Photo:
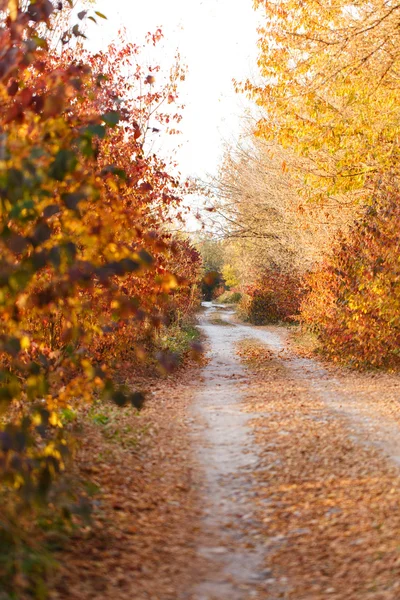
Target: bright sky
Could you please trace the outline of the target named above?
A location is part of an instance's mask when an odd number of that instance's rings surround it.
[[[240,126],[240,117],[246,105],[245,99],[234,92],[232,79],[241,80],[256,73],[256,61],[257,19],[252,7],[252,0],[143,0],[139,3],[128,0],[97,0],[95,8],[105,14],[109,19],[89,28],[90,47],[94,49],[103,48],[116,37],[118,30],[122,27],[126,27],[129,42],[142,42],[145,34],[161,25],[165,38],[166,54],[172,57],[177,49],[180,53],[183,61],[188,67],[187,79],[182,86],[181,98],[186,107],[180,129],[184,132],[179,141],[182,145],[177,157],[183,174],[203,176],[207,173],[215,173],[222,153],[224,140],[237,136]]]

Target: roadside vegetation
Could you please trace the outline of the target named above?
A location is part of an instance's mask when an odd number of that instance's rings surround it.
[[[177,88],[186,75],[177,58],[168,77],[157,78],[161,68],[141,56],[145,48],[156,48],[162,41],[161,29],[149,35],[144,47],[121,40],[93,56],[83,49],[85,20],[100,21],[106,17],[89,5],[76,16],[72,2],[52,3],[48,0],[21,2],[2,0],[0,38],[0,405],[0,501],[3,509],[0,521],[0,595],[2,599],[46,598],[46,583],[56,563],[54,559],[55,540],[71,536],[76,530],[87,527],[92,510],[93,485],[81,479],[74,466],[79,431],[91,402],[103,402],[88,418],[109,429],[111,403],[136,415],[144,403],[149,390],[140,379],[142,369],[167,374],[186,358],[198,336],[190,321],[200,299],[201,257],[191,243],[171,230],[185,189],[174,174],[172,159],[169,165],[153,151],[151,137],[162,127],[166,134],[176,134],[181,115]]]
[[[261,17],[258,60],[260,80],[237,83],[237,89],[258,104],[255,116],[244,115],[242,136],[227,146],[219,174],[205,185],[211,201],[216,235],[214,242],[225,250],[220,273],[227,267],[236,274],[238,291],[243,295],[238,309],[242,318],[256,324],[281,321],[300,322],[305,336],[316,336],[318,350],[331,359],[358,368],[398,366],[400,342],[398,289],[399,159],[398,145],[399,133],[398,72],[400,56],[397,50],[399,6],[375,1],[350,4],[341,1],[331,4],[308,0],[304,2],[255,3]]]
[[[173,156],[166,158],[158,150],[158,136],[178,136],[183,109],[178,95],[186,72],[177,55],[166,74],[152,53],[163,43],[161,28],[133,44],[122,36],[95,55],[85,50],[85,24],[107,18],[88,0],[77,13],[73,0],[0,0],[0,600],[45,599],[57,565],[56,554],[70,538],[90,530],[97,488],[76,457],[85,450],[85,427],[95,432],[97,450],[105,438],[109,454],[114,443],[135,454],[152,423],[141,426],[139,415],[154,387],[201,354],[200,337],[194,318],[202,299],[235,306],[242,319],[259,326],[270,323],[301,324],[293,338],[309,350],[355,368],[398,368],[400,361],[400,194],[399,4],[377,0],[327,3],[314,0],[254,1],[263,21],[259,31],[259,81],[238,82],[236,88],[258,106],[254,117],[244,115],[241,137],[227,147],[217,176],[196,186],[206,192],[212,232],[185,237],[176,224],[185,222],[182,205],[190,185],[180,180]],[[167,407],[163,406],[163,445],[168,439]],[[175,439],[164,453],[170,456],[180,441]],[[220,310],[213,322],[227,325]],[[163,464],[164,448],[160,449],[156,464]],[[172,430],[181,431],[183,416]]]

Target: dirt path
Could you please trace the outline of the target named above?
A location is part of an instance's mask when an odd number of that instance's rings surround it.
[[[81,474],[101,489],[92,526],[74,538],[58,555],[62,566],[53,585],[51,600],[124,600],[128,598],[142,600],[400,600],[400,376],[383,374],[360,374],[324,368],[314,360],[300,358],[287,350],[287,330],[277,327],[251,327],[235,322],[233,312],[208,304],[200,322],[207,341],[207,366],[152,384],[152,398],[140,416],[105,406],[107,420],[91,417],[81,433],[84,441],[80,455]]]
[[[208,340],[210,361],[203,373],[204,385],[195,395],[192,409],[196,424],[194,437],[197,457],[205,480],[202,486],[202,496],[205,509],[204,527],[198,552],[213,563],[213,567],[206,580],[198,583],[194,588],[192,598],[198,600],[224,599],[237,600],[244,598],[264,598],[262,581],[265,577],[262,546],[257,539],[257,532],[252,529],[252,515],[254,508],[250,500],[252,493],[252,477],[258,458],[257,449],[251,434],[250,421],[257,415],[241,410],[244,394],[241,385],[246,382],[245,372],[236,353],[235,343],[244,337],[239,327],[210,324],[210,317],[217,311],[213,306],[209,306],[202,320],[202,328]]]
[[[203,472],[202,502],[206,508],[198,552],[212,561],[213,567],[204,580],[196,583],[189,597],[195,600],[299,599],[373,600],[398,600],[400,596],[400,484],[399,473],[400,443],[398,377],[330,373],[313,360],[300,358],[285,352],[286,332],[281,328],[259,328],[233,323],[231,314],[208,304],[202,326],[210,344],[210,361],[204,372],[204,386],[195,396],[193,410],[197,425],[194,436],[197,458]]]

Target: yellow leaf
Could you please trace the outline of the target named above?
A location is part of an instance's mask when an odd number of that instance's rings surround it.
[[[18,16],[18,14],[19,0],[8,0],[8,6],[10,14],[10,16],[12,20],[16,20]]]
[[[62,427],[62,423],[56,412],[52,412],[49,418],[49,422],[52,426],[57,427]]]
[[[173,290],[177,288],[179,284],[177,279],[174,275],[170,274],[164,278],[162,287],[164,291],[168,291]]]
[[[32,424],[36,426],[36,427],[41,425],[42,421],[42,419],[41,415],[37,413],[38,414],[33,415],[32,418]]]
[[[30,345],[30,340],[28,336],[23,336],[20,341],[21,348],[24,350],[28,349]]]

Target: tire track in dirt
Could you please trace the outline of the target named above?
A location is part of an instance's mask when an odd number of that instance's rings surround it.
[[[190,598],[194,600],[275,600],[279,598],[294,600],[365,600],[398,600],[400,596],[400,482],[398,466],[400,451],[399,420],[365,402],[367,394],[358,397],[353,386],[346,386],[347,374],[340,371],[333,376],[314,360],[300,358],[285,352],[286,330],[278,327],[260,328],[234,323],[227,327],[214,317],[217,308],[209,304],[203,320],[203,330],[210,343],[210,362],[204,371],[204,387],[196,393],[193,410],[197,424],[194,435],[197,457],[203,473],[202,503],[206,507],[198,553],[213,562],[213,568],[202,581],[194,584]],[[237,345],[241,348],[242,365],[234,355]],[[231,313],[223,311],[222,320],[231,318]]]
[[[363,405],[368,394],[357,396],[357,387],[353,385],[351,395],[345,384],[350,375],[343,372],[335,378],[315,362],[294,357],[282,358],[269,351],[264,342],[263,329],[250,328],[254,339],[241,344],[239,352],[247,366],[250,384],[246,390],[246,410],[261,413],[253,423],[255,434],[260,450],[260,462],[254,476],[257,508],[256,513],[267,551],[266,562],[272,573],[269,592],[264,598],[284,598],[288,600],[365,600],[397,600],[400,596],[400,512],[400,482],[397,454],[400,435],[397,421],[389,418],[381,406]]]
[[[210,319],[217,310],[213,305],[208,305],[201,327],[208,340],[209,348],[209,362],[203,372],[204,385],[195,395],[193,409],[195,423],[194,440],[197,458],[203,477],[200,488],[204,507],[203,531],[199,541],[199,553],[213,565],[205,580],[196,583],[190,596],[191,600],[227,600],[260,599],[265,597],[263,557],[263,548],[259,541],[252,514],[254,507],[251,501],[253,472],[258,460],[257,449],[249,423],[256,416],[242,411],[243,392],[239,383],[245,383],[245,372],[235,352],[235,343],[243,337],[237,327],[211,323]]]

